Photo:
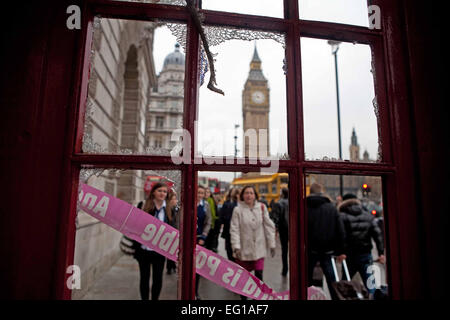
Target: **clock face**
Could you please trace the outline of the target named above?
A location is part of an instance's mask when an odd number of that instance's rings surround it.
[[[264,102],[265,100],[265,96],[263,92],[259,91],[254,91],[252,95],[252,101],[255,103],[260,104]]]

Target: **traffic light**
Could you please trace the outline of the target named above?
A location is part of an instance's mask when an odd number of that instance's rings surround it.
[[[362,186],[362,190],[363,196],[368,196],[371,191],[371,187],[367,184],[365,182]]]

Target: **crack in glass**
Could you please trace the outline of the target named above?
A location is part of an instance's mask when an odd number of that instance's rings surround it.
[[[213,26],[204,26],[205,34],[210,47],[217,46],[226,41],[233,40],[242,40],[249,41],[269,39],[273,40],[281,44],[285,50],[285,35],[282,33],[269,32],[234,28]],[[186,52],[186,46],[185,48],[187,33],[187,29],[186,25],[172,23],[168,23],[167,26],[172,33],[176,37],[178,44],[179,42]],[[205,51],[201,43],[201,61],[207,61]],[[202,63],[200,67],[201,71],[201,77],[203,78],[205,73],[208,71]],[[287,74],[287,68],[286,61],[284,61],[283,71]],[[213,53],[215,58],[218,55]]]
[[[209,44],[209,46],[216,46],[226,41],[231,40],[241,40],[250,41],[257,40],[270,39],[275,41],[279,43],[285,48],[285,35],[282,33],[271,32],[252,30],[234,28],[213,26],[205,26],[205,34]]]
[[[82,141],[82,153],[91,154],[149,155],[166,156],[170,156],[171,149],[154,146],[143,146],[135,151],[128,147],[122,147],[113,141],[101,145],[95,138],[93,131],[94,126],[99,125],[97,117],[102,107],[98,105],[95,94],[99,78],[102,82],[111,81],[117,81],[108,74],[98,74],[93,62],[103,58],[101,56],[97,57],[101,49],[101,42],[106,40],[104,33],[108,31],[111,26],[106,24],[107,30],[103,30],[104,27],[101,16],[94,16],[92,32],[92,42],[89,58],[88,95],[86,99],[85,110],[84,129]],[[143,29],[139,38],[141,42],[150,41],[153,37],[152,33],[155,28],[166,26],[173,32],[179,44],[185,48],[184,40],[186,37],[186,24],[168,23],[164,21],[157,21],[152,23],[149,27]],[[113,125],[117,125],[107,134],[117,136],[120,132],[121,128],[117,127],[121,117],[120,102],[114,101],[112,107],[112,112],[109,116]],[[125,66],[118,65],[118,74],[123,74]],[[174,3],[177,1],[165,1],[165,3]],[[125,93],[119,93],[119,98]],[[116,85],[120,86],[120,82]],[[182,128],[181,124],[178,128]],[[181,1],[176,2],[181,4]]]

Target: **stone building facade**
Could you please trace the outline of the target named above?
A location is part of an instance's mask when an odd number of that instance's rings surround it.
[[[172,131],[182,128],[183,116],[184,88],[185,66],[185,57],[180,51],[180,45],[176,43],[174,52],[170,53],[164,60],[163,67],[157,78],[157,85],[152,89],[146,122],[146,146],[155,153],[161,153],[163,150],[167,152],[175,146],[176,142],[171,140]]]
[[[158,84],[153,59],[153,38],[156,25],[150,22],[109,19],[101,19],[94,23],[94,29],[87,106],[83,152],[94,153],[145,153],[147,112],[152,88]],[[74,263],[81,268],[81,290],[73,290],[73,299],[81,298],[102,272],[109,269],[121,255],[119,244],[122,234],[80,211],[77,217],[77,228]],[[104,170],[99,176],[92,176],[85,182],[134,205],[144,198],[144,171],[138,170],[117,172]]]

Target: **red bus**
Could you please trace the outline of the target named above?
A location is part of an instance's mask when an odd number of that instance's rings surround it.
[[[150,191],[153,185],[158,182],[164,182],[170,188],[172,188],[175,184],[176,183],[166,177],[162,176],[154,175],[151,175],[147,176],[144,186],[144,190],[147,195]]]

